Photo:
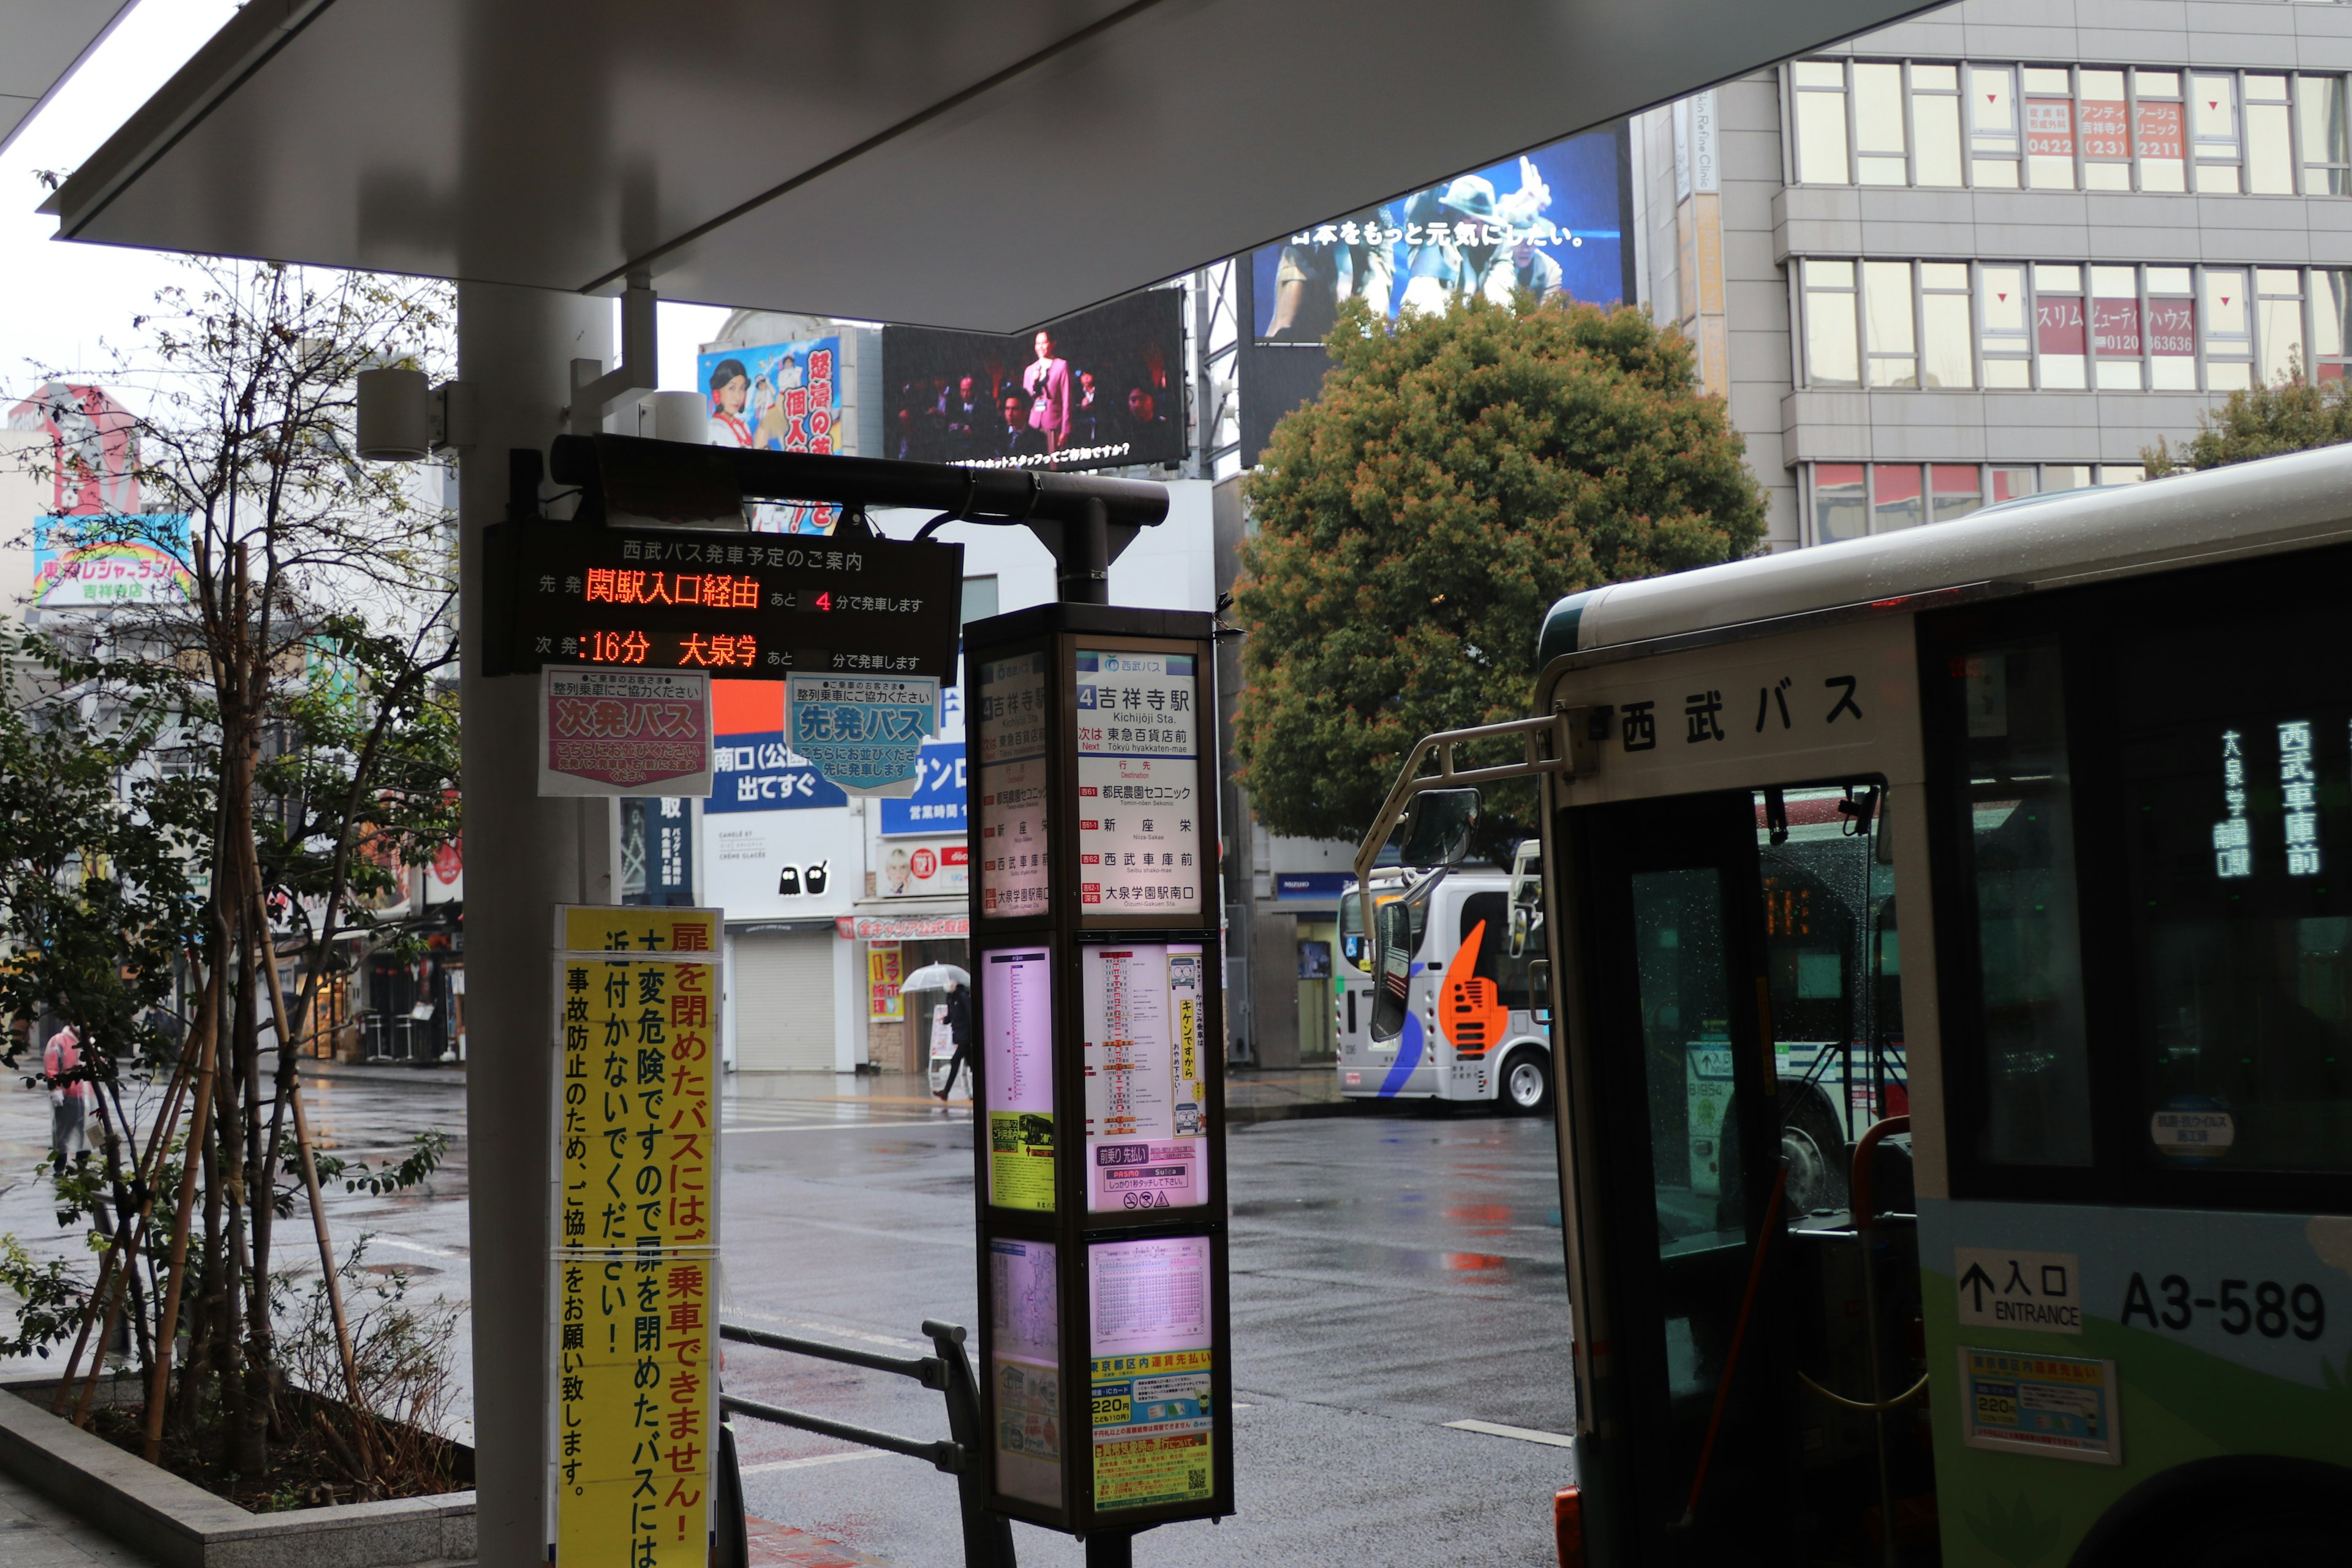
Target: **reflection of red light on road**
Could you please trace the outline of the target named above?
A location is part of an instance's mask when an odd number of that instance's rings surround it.
[[[1472,1253],[1451,1252],[1444,1255],[1444,1266],[1449,1271],[1468,1272],[1480,1272],[1500,1270],[1506,1267],[1506,1259],[1500,1256]]]
[[[1512,1211],[1508,1205],[1486,1204],[1466,1204],[1448,1207],[1444,1211],[1446,1218],[1466,1224],[1478,1225],[1508,1225]]]

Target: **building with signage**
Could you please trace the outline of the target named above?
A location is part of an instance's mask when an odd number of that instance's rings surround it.
[[[2322,380],[2342,375],[2352,278],[2352,149],[2347,148],[2346,72],[2352,69],[2352,7],[2293,0],[2109,0],[2095,7],[2023,0],[1966,0],[1637,117],[1632,140],[1640,298],[1697,340],[1706,385],[1725,395],[1756,473],[1771,490],[1771,547],[1784,549],[1958,520],[1984,506],[2039,492],[2139,480],[2143,447],[2194,435],[2199,414],[2230,391],[2301,371]]]

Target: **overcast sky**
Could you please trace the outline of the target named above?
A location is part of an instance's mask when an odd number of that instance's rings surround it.
[[[0,158],[0,393],[9,404],[31,391],[45,366],[81,372],[104,369],[106,343],[131,344],[131,318],[148,307],[156,290],[175,281],[180,269],[168,255],[55,241],[56,220],[35,211],[47,195],[35,173],[45,168],[68,172],[96,149],[236,11],[231,0],[142,0]],[[660,316],[660,384],[666,388],[693,388],[697,343],[715,335],[726,311],[706,306],[665,306]]]

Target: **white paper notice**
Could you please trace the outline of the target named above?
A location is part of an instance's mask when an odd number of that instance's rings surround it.
[[[977,736],[983,916],[1041,916],[1049,910],[1046,801],[1048,758],[1046,711],[1047,655],[1038,652],[981,664],[972,724]]]
[[[984,951],[981,955],[982,1063],[987,1132],[990,1142],[990,1202],[999,1206],[1049,1212],[1054,1206],[1055,1121],[1051,1068],[1052,1035],[1050,954],[1045,947]]]
[[[999,1485],[1005,1493],[1051,1506],[1060,1502],[1061,1439],[1055,1250],[1054,1243],[1000,1238],[991,1241],[992,1354]]]
[[[1202,949],[1197,944],[1125,943],[1081,948],[1088,1206],[1094,1212],[1185,1207],[1207,1202],[1205,1166]]]
[[[1210,1346],[1210,1240],[1202,1236],[1094,1245],[1088,1248],[1092,1355],[1098,1357],[1176,1352]]]
[[[1081,905],[1102,912],[1192,914],[1200,910],[1204,874],[1200,847],[1198,681],[1192,655],[1081,649],[1075,657]]]

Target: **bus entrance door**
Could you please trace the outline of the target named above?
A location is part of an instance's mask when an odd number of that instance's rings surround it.
[[[1779,1141],[1753,801],[1745,791],[1573,808],[1561,817],[1574,870],[1592,1108],[1576,1122],[1601,1144],[1585,1168],[1600,1173],[1587,1278],[1601,1282],[1611,1343],[1591,1346],[1597,1375],[1582,1482],[1597,1561],[1613,1565],[1780,1561],[1791,1553],[1789,1458],[1797,1431],[1780,1307],[1780,1241],[1771,1243],[1753,1292],[1749,1283],[1772,1204]]]

